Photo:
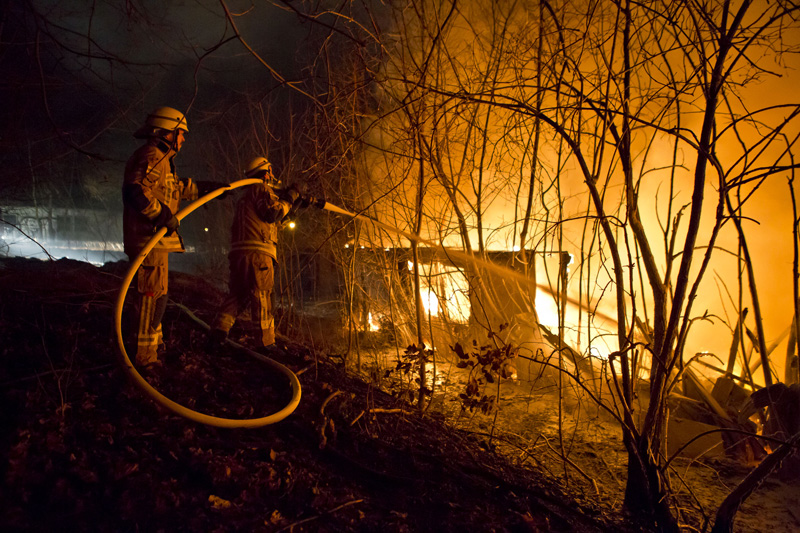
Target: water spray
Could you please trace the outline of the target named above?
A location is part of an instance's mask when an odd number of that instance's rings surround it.
[[[281,421],[292,413],[300,403],[301,391],[300,382],[295,374],[287,367],[273,360],[228,339],[228,343],[271,366],[288,377],[292,388],[292,397],[286,406],[276,413],[265,417],[250,419],[230,419],[208,415],[188,408],[166,397],[148,383],[134,367],[125,349],[121,326],[122,312],[125,298],[136,271],[156,244],[166,234],[167,228],[160,228],[147,243],[132,262],[120,289],[115,310],[115,324],[118,346],[123,359],[123,366],[138,386],[158,403],[173,413],[193,421],[212,426],[227,428],[252,428],[265,426]],[[252,178],[238,181],[212,191],[196,200],[178,212],[175,216],[181,220],[201,206],[225,192],[244,186],[263,183],[262,179]]]
[[[412,241],[424,244],[430,247],[446,251],[448,255],[479,265],[497,274],[510,277],[526,285],[533,284],[539,289],[555,297],[563,298],[566,302],[591,312],[596,316],[617,324],[617,319],[603,313],[572,297],[557,294],[549,285],[537,283],[521,273],[509,268],[455,249],[447,249],[442,245],[419,236],[388,225],[365,215],[354,213],[326,202],[322,208],[331,212],[367,222]]]

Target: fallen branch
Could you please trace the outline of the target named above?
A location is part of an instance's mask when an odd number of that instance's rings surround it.
[[[322,449],[327,445],[327,437],[325,433],[326,428],[330,425],[335,437],[335,427],[334,422],[325,415],[324,410],[330,401],[337,396],[344,393],[340,390],[332,393],[324,400],[320,407],[319,412],[322,418],[318,431],[320,435],[320,439],[319,448]]]
[[[323,516],[329,515],[342,509],[343,508],[360,503],[364,501],[363,499],[357,499],[340,505],[321,514],[298,521],[287,526],[277,531],[279,532],[287,530],[293,530],[293,528],[299,525],[310,522],[314,520],[318,519]]]
[[[717,512],[716,518],[711,533],[729,533],[733,531],[733,524],[735,516],[742,504],[784,460],[795,452],[795,448],[800,444],[800,431],[772,453],[766,456],[758,466],[752,470],[738,486],[724,499]]]
[[[295,375],[299,376],[300,375],[301,375],[311,368],[312,368],[316,365],[313,363],[297,371],[295,371]]]
[[[320,415],[325,416],[324,411],[325,408],[330,401],[337,396],[342,394],[344,393],[340,390],[332,393],[323,401],[319,410]]]
[[[364,410],[349,424],[352,426],[365,414],[383,413],[394,414],[404,414],[411,415],[415,413],[402,408],[373,408],[368,410]]]

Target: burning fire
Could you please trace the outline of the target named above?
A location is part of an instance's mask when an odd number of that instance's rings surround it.
[[[380,328],[379,324],[374,320],[372,312],[369,312],[368,317],[368,326],[369,330],[374,332],[379,330]]]
[[[452,321],[460,323],[467,323],[470,315],[469,288],[467,280],[459,269],[438,262],[427,264],[420,264],[420,281],[423,307],[426,313],[433,317],[444,314]],[[409,260],[408,265],[409,270],[413,270],[413,263]]]

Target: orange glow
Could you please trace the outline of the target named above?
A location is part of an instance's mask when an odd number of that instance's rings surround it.
[[[464,274],[454,267],[450,267],[438,262],[428,264],[420,264],[420,288],[423,307],[426,313],[433,317],[437,317],[444,314],[452,321],[460,323],[467,323],[469,319],[471,308],[468,295],[470,290]],[[413,270],[413,262],[408,261],[409,272]]]
[[[368,318],[368,326],[370,331],[378,331],[380,328],[379,324],[373,319],[373,313],[369,311]]]

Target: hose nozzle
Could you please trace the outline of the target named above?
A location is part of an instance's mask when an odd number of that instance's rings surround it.
[[[311,196],[306,195],[299,197],[296,206],[301,209],[304,209],[312,206],[319,209],[324,209],[326,202],[325,198],[319,198]]]

